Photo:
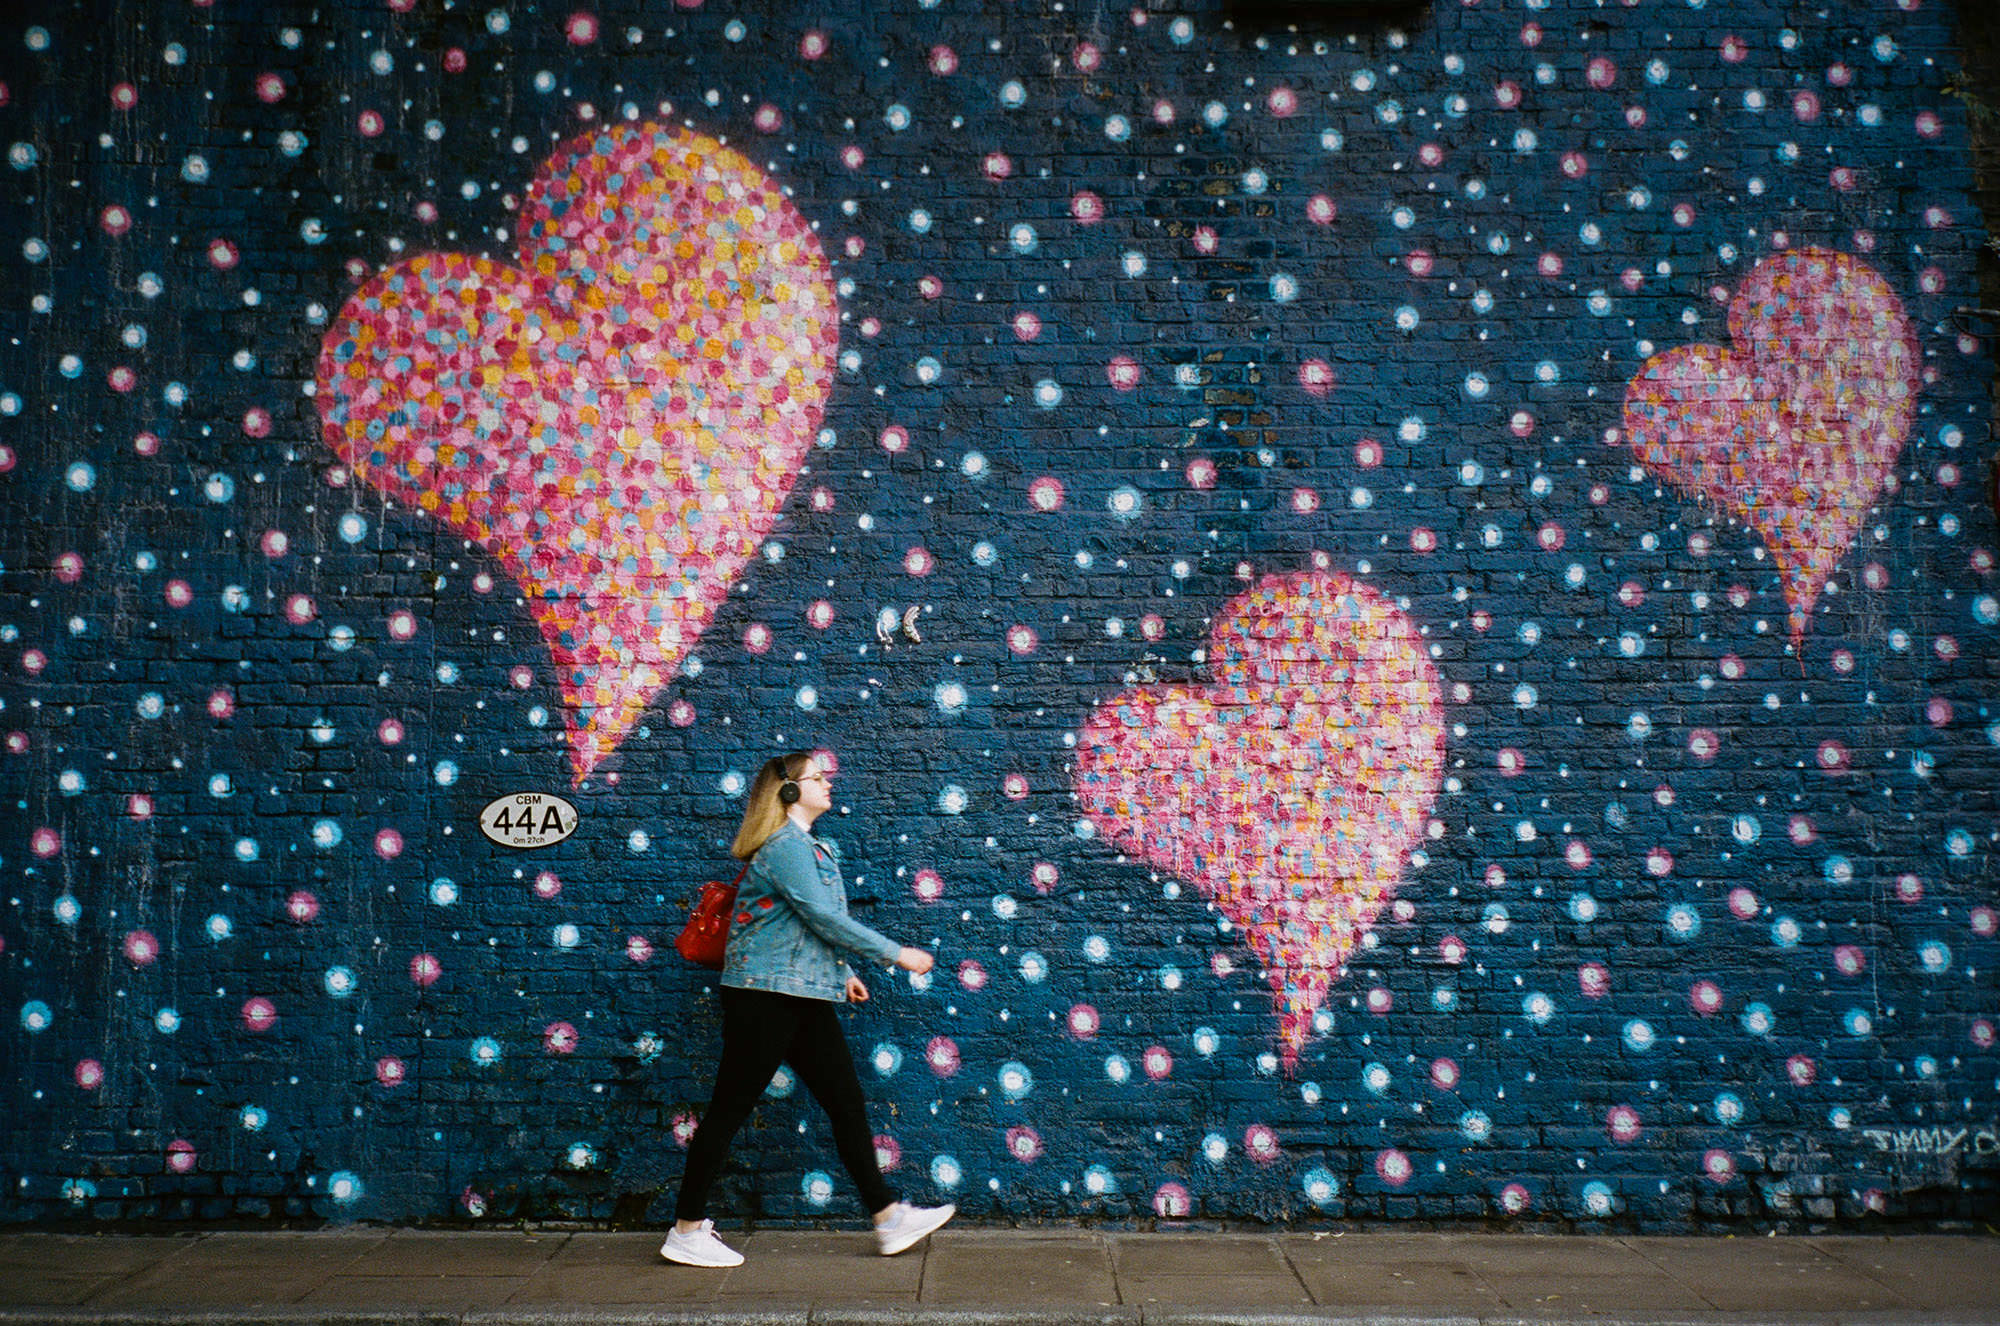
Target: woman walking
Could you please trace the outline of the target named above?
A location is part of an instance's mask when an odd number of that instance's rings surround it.
[[[836,851],[810,834],[812,823],[831,806],[831,773],[812,752],[795,752],[766,761],[753,783],[731,854],[750,863],[741,883],[721,981],[723,1045],[713,1096],[691,1141],[673,1229],[660,1250],[667,1260],[692,1266],[733,1267],[744,1258],[718,1238],[703,1211],[731,1142],[782,1062],[788,1063],[829,1117],[839,1155],[872,1216],[881,1255],[895,1255],[921,1241],[955,1214],[955,1207],[916,1208],[899,1201],[880,1172],[858,1080],[834,1004],[868,999],[868,988],[848,967],[843,956],[877,961],[920,974],[930,971],[935,959],[927,951],[898,944],[850,917]]]

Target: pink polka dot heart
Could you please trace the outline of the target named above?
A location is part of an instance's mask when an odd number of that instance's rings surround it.
[[[1205,686],[1156,686],[1130,690],[1098,705],[1079,739],[1075,785],[1087,816],[1107,841],[1197,885],[1244,934],[1274,990],[1283,1059],[1292,1067],[1344,965],[1387,901],[1424,830],[1441,781],[1443,750],[1442,698],[1436,673],[1411,620],[1372,590],[1342,574],[1267,576],[1228,604],[1212,627],[1208,652],[1215,680]]]
[[[1731,345],[1691,344],[1651,357],[1629,383],[1623,408],[1627,440],[1647,468],[1685,489],[1717,501],[1761,535],[1780,568],[1792,641],[1801,642],[1817,597],[1887,482],[1914,417],[1922,356],[1900,301],[1883,278],[1863,262],[1836,252],[1808,247],[1767,258],[1752,270],[1728,306]]]
[[[659,690],[674,677],[777,517],[822,417],[839,333],[828,265],[807,223],[778,189],[742,156],[698,132],[644,123],[597,130],[564,143],[527,188],[516,265],[459,253],[426,254],[388,268],[355,291],[322,342],[318,397],[326,443],[365,480],[490,550],[522,586],[559,672],[575,777],[579,782],[615,749]]]

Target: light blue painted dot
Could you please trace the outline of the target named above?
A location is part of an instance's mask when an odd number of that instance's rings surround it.
[[[324,975],[323,986],[329,996],[339,999],[348,997],[354,990],[358,982],[356,975],[351,968],[337,965],[328,969]]]
[[[338,822],[329,818],[323,818],[314,822],[310,829],[311,838],[315,846],[323,850],[329,850],[339,845],[344,840],[344,832]]]
[[[233,851],[235,856],[239,861],[246,863],[257,861],[261,854],[260,845],[256,839],[248,837],[243,837],[238,839],[234,845]]]
[[[1769,1005],[1761,1002],[1754,1002],[1747,1005],[1739,1019],[1740,1024],[1747,1033],[1757,1036],[1769,1035],[1776,1026],[1775,1014]]]
[[[929,233],[932,228],[933,220],[932,214],[927,209],[917,208],[908,213],[907,223],[911,231],[920,235]]]
[[[1585,1184],[1582,1191],[1583,1212],[1588,1216],[1601,1218],[1614,1214],[1616,1207],[1615,1197],[1611,1188],[1602,1181],[1593,1180]]]
[[[1009,1102],[1018,1102],[1031,1094],[1034,1084],[1033,1075],[1027,1067],[1017,1061],[1009,1061],[1001,1066],[996,1077],[1002,1094]]]
[[[80,921],[83,910],[79,900],[72,894],[66,891],[55,899],[51,908],[53,914],[60,924],[73,927]]]
[[[1024,222],[1016,224],[1009,229],[1009,242],[1015,252],[1022,254],[1033,252],[1038,247],[1038,236],[1033,226]]]
[[[1010,80],[1001,86],[998,96],[1001,105],[1007,109],[1018,109],[1025,104],[1027,97],[1026,88],[1017,80]]]
[[[1019,973],[1024,981],[1030,984],[1038,984],[1047,978],[1048,966],[1046,959],[1038,952],[1031,950],[1022,954],[1018,966]]]
[[[441,787],[450,787],[458,781],[460,771],[455,762],[448,760],[440,760],[435,764],[433,776],[435,783]]]
[[[941,1189],[954,1190],[961,1184],[963,1177],[962,1167],[953,1155],[941,1154],[934,1158],[929,1168],[930,1175],[934,1184]]]
[[[367,518],[353,511],[341,516],[337,524],[338,536],[349,545],[358,543],[367,537],[370,527]]]
[[[1702,923],[1698,911],[1687,903],[1676,903],[1669,907],[1665,919],[1665,927],[1669,937],[1678,940],[1690,940],[1699,935]]]
[[[94,487],[96,480],[96,472],[93,466],[87,462],[79,461],[71,464],[66,471],[66,482],[74,492],[87,492]]]
[[[768,1098],[781,1099],[789,1097],[796,1088],[796,1079],[791,1071],[784,1067],[779,1067],[766,1087],[765,1094]]]
[[[828,1205],[834,1194],[834,1183],[832,1178],[826,1171],[814,1169],[805,1173],[801,1180],[801,1192],[810,1204],[821,1207]]]
[[[205,923],[205,931],[211,940],[218,942],[228,939],[233,933],[233,923],[229,917],[220,913],[209,915]]]
[[[262,1131],[269,1122],[269,1114],[267,1110],[254,1105],[246,1105],[239,1111],[239,1123],[246,1131],[255,1132]]]
[[[1103,1196],[1117,1192],[1117,1183],[1113,1172],[1105,1165],[1099,1163],[1088,1166],[1084,1171],[1083,1184],[1086,1191],[1094,1196]]]
[[[1950,947],[1940,940],[1929,940],[1919,945],[1917,951],[1919,962],[1928,974],[1937,975],[1949,970],[1954,959]]]
[[[1858,1037],[1868,1037],[1873,1031],[1872,1015],[1866,1010],[1857,1007],[1848,1009],[1843,1015],[1842,1020],[1843,1029],[1851,1036]]]
[[[430,898],[434,905],[451,906],[459,900],[460,890],[453,880],[447,877],[440,877],[433,882],[430,888]]]
[[[331,1174],[327,1181],[327,1193],[337,1202],[344,1205],[352,1204],[360,1199],[365,1193],[365,1185],[358,1175],[349,1170],[340,1170]]]
[[[1572,919],[1582,923],[1593,922],[1599,914],[1599,904],[1593,896],[1587,893],[1577,893],[1570,896],[1568,903],[1568,913]]]
[[[1312,1166],[1305,1170],[1300,1176],[1301,1188],[1306,1198],[1317,1206],[1327,1207],[1339,1196],[1339,1181],[1333,1173],[1323,1166]]]
[[[498,1063],[502,1057],[502,1048],[498,1040],[490,1036],[479,1036],[470,1043],[469,1056],[474,1063],[481,1066],[490,1066]]]
[[[1717,1122],[1725,1126],[1734,1126],[1742,1120],[1744,1112],[1743,1100],[1733,1092],[1721,1092],[1715,1096],[1711,1106],[1711,1113]]]
[[[1472,1142],[1484,1142],[1490,1138],[1492,1126],[1490,1116],[1478,1110],[1468,1110],[1459,1117],[1459,1129],[1462,1135]]]
[[[1033,389],[1033,397],[1037,405],[1046,410],[1051,410],[1061,405],[1064,399],[1064,392],[1061,386],[1052,379],[1042,379],[1036,383]]]
[[[155,1013],[154,1024],[159,1033],[170,1035],[176,1033],[182,1025],[182,1019],[177,1010],[171,1007],[163,1007]]]
[[[209,475],[203,485],[204,494],[210,501],[218,504],[228,502],[234,497],[236,489],[235,481],[227,473],[215,472]]]
[[[1627,1048],[1637,1052],[1645,1052],[1651,1050],[1657,1042],[1656,1033],[1650,1024],[1641,1019],[1633,1019],[1624,1025],[1622,1038]]]
[[[941,812],[950,815],[958,815],[963,813],[969,804],[969,796],[964,788],[956,784],[946,784],[938,795],[936,804]]]
[[[1961,827],[1956,827],[1947,832],[1944,841],[1944,845],[1947,855],[1955,859],[1964,859],[1971,854],[1975,846],[1975,839],[1969,831]]]
[[[913,118],[909,108],[899,103],[894,103],[887,108],[884,115],[884,121],[893,131],[900,132],[909,128]]]
[[[39,1034],[53,1024],[53,1013],[49,1005],[40,1000],[30,1000],[22,1006],[20,1014],[20,1023],[25,1030],[32,1034]]]
[[[207,182],[210,176],[210,167],[206,158],[198,153],[191,153],[184,158],[181,170],[181,178],[186,182],[198,184]]]
[[[888,1041],[877,1044],[870,1053],[870,1063],[879,1076],[890,1077],[899,1071],[904,1061],[904,1056],[899,1047]]]
[[[551,933],[551,941],[559,949],[567,950],[576,948],[581,941],[582,935],[580,928],[573,923],[566,922],[555,926]]]

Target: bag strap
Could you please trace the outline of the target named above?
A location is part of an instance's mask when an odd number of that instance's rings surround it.
[[[751,864],[749,861],[745,861],[732,881],[730,887],[735,888],[739,887],[742,880],[747,874]]]

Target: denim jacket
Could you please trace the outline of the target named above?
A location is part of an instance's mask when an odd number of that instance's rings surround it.
[[[736,911],[728,939],[721,985],[836,1001],[846,1000],[845,983],[851,973],[842,955],[892,963],[901,946],[850,917],[836,848],[815,838],[788,818],[758,850],[740,884]]]

